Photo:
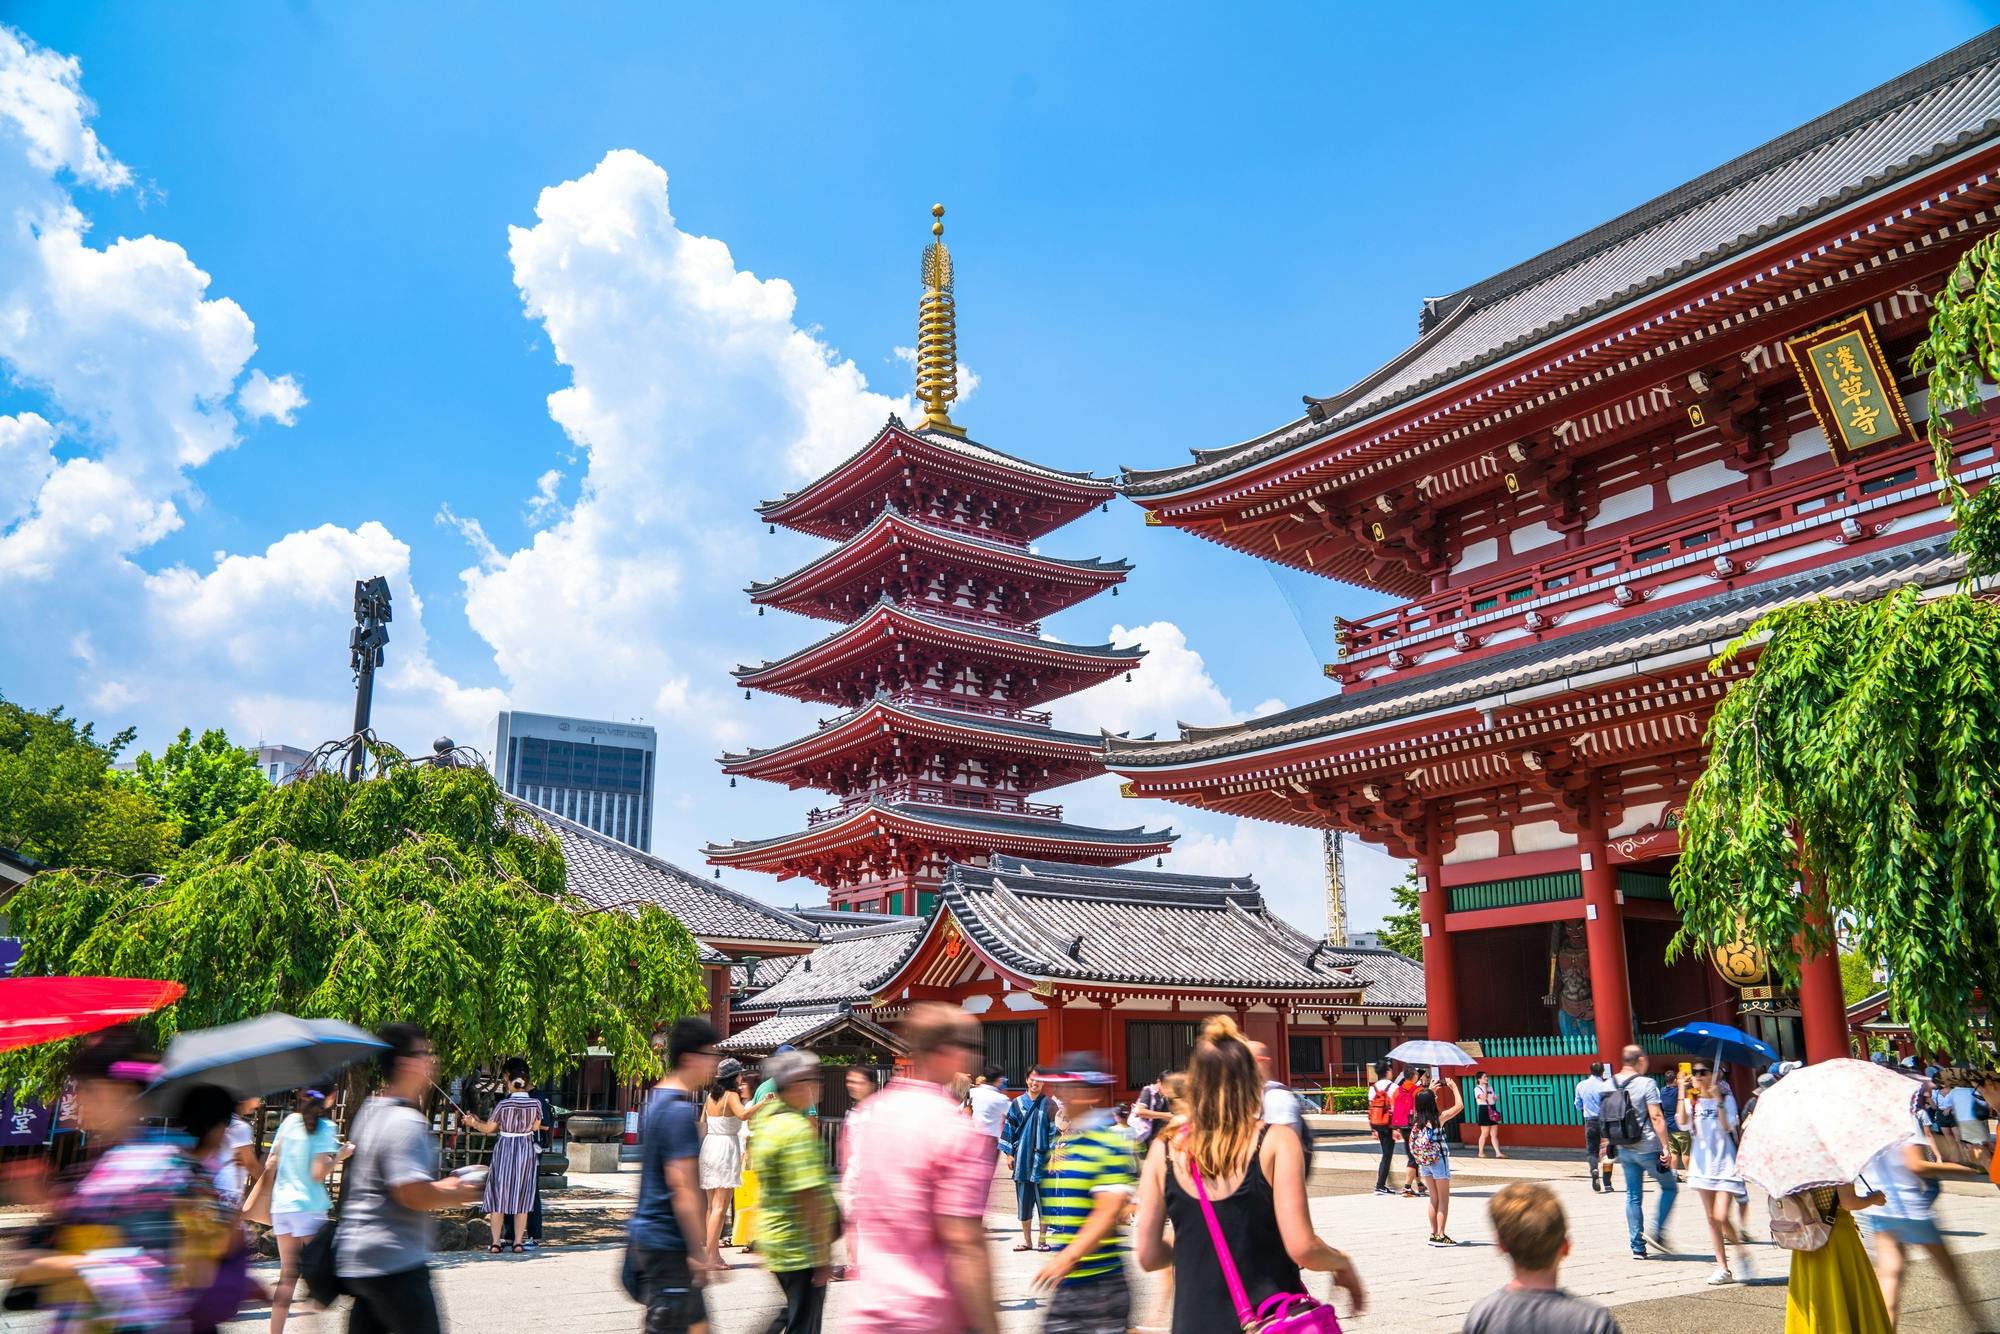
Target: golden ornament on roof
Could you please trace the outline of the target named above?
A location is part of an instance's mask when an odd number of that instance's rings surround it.
[[[916,371],[916,397],[925,407],[923,429],[941,431],[961,437],[966,433],[949,419],[949,407],[957,397],[955,313],[952,260],[942,239],[944,206],[940,203],[932,207],[934,241],[924,251],[922,263],[923,296],[920,300]]]

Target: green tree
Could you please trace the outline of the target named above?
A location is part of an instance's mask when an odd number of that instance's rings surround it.
[[[1840,922],[1849,948],[1886,969],[1895,1012],[1907,1018],[1920,1045],[1970,1056],[1983,1043],[1970,1018],[1973,993],[2000,994],[2000,610],[1969,582],[2000,570],[2000,487],[1969,495],[1952,470],[1951,415],[1979,411],[1981,384],[2000,377],[2000,240],[1989,236],[1969,250],[1936,297],[1928,336],[1913,358],[1914,369],[1928,372],[1928,431],[1942,490],[1958,522],[1952,545],[1966,563],[1968,582],[1955,593],[1926,600],[1913,585],[1866,602],[1820,600],[1784,607],[1759,620],[1716,661],[1728,665],[1764,640],[1751,672],[1728,690],[1707,730],[1708,761],[1687,802],[1672,890],[1685,922],[1672,950],[1707,949],[1736,935],[1739,922],[1783,974],[1796,975],[1800,939],[1814,952],[1827,949]]]
[[[145,750],[137,756],[134,772],[124,778],[149,795],[178,825],[181,846],[190,846],[256,799],[269,785],[254,753],[231,743],[223,729],[208,729],[196,741],[189,730],[185,727],[157,760]]]
[[[1417,960],[1423,960],[1424,944],[1421,926],[1416,869],[1411,866],[1402,883],[1391,889],[1396,911],[1385,915],[1379,937],[1382,945]]]
[[[1839,960],[1841,971],[1843,997],[1846,1004],[1852,1006],[1881,989],[1875,979],[1875,967],[1866,956],[1856,952],[1842,952]]]
[[[160,869],[175,852],[174,827],[151,796],[115,780],[111,767],[134,735],[130,727],[101,742],[92,725],[65,716],[62,707],[34,712],[0,698],[0,844],[54,867],[84,867],[128,874]]]
[[[655,1069],[648,1039],[657,1026],[706,1004],[696,944],[681,922],[651,904],[597,912],[566,890],[564,858],[550,831],[508,802],[485,770],[408,764],[383,747],[380,776],[358,783],[325,773],[271,789],[172,863],[158,880],[59,871],[34,878],[12,901],[27,971],[160,977],[183,983],[187,995],[152,1019],[159,1038],[278,1010],[372,1026],[398,1018],[426,1025],[446,1072],[522,1055],[539,1071],[560,1072],[591,1044],[609,1047],[619,1072],[632,1077]],[[66,1052],[56,1043],[0,1055],[0,1086],[55,1087]]]

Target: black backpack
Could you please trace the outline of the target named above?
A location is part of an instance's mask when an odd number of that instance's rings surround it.
[[[1603,1138],[1609,1143],[1620,1146],[1636,1145],[1644,1139],[1644,1125],[1638,1109],[1627,1090],[1630,1080],[1622,1082],[1614,1079],[1612,1089],[1605,1092],[1600,1105]]]

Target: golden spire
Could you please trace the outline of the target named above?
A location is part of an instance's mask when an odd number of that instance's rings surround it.
[[[963,437],[966,432],[949,419],[949,406],[957,398],[956,371],[956,341],[952,262],[942,238],[944,206],[940,203],[932,206],[934,242],[924,250],[922,264],[923,295],[920,301],[916,372],[916,397],[925,405],[926,413],[922,429],[937,430]]]

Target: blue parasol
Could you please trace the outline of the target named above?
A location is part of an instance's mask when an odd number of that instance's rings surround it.
[[[316,1085],[360,1060],[371,1058],[387,1044],[351,1024],[331,1019],[303,1019],[275,1012],[238,1023],[180,1034],[167,1046],[159,1077],[144,1095],[151,1106],[170,1111],[188,1088],[198,1084],[217,1084],[239,1097],[259,1096]]]
[[[1779,1053],[1766,1043],[1742,1030],[1725,1024],[1700,1021],[1683,1025],[1662,1035],[1665,1041],[1693,1054],[1708,1055],[1715,1061],[1736,1065],[1759,1067],[1774,1064],[1779,1060]]]

